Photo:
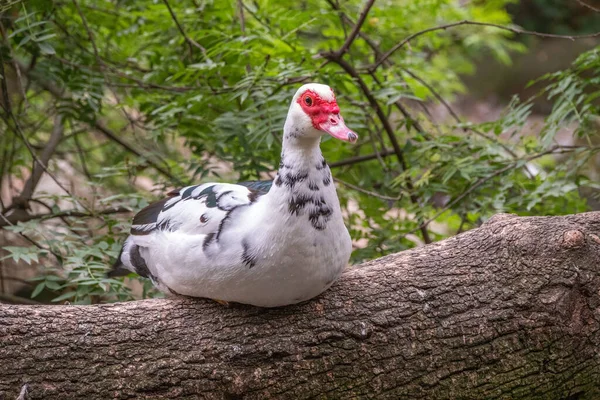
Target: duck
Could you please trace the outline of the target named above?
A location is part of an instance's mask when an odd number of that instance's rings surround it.
[[[348,264],[352,248],[351,238],[345,225],[330,169],[320,149],[321,138],[327,134],[342,141],[355,143],[359,136],[345,125],[333,90],[325,84],[310,83],[301,86],[293,96],[283,128],[282,149],[278,171],[273,181],[250,181],[234,184],[213,182],[190,186],[169,192],[165,198],[147,206],[134,216],[131,228],[116,261],[107,275],[111,277],[125,276],[133,272],[152,281],[153,285],[164,293],[213,299],[227,304],[231,302],[264,307],[279,307],[307,301],[324,292],[338,279]]]

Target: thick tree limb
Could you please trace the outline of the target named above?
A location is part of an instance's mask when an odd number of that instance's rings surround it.
[[[438,243],[385,257],[348,270],[334,287],[315,300],[299,305],[270,310],[237,305],[227,309],[211,301],[198,299],[168,299],[95,306],[0,306],[0,396],[15,399],[24,384],[29,384],[29,399],[184,398],[232,399],[287,398],[363,398],[494,399],[498,398],[593,399],[600,397],[600,212],[561,217],[520,217],[499,214],[479,228]]]

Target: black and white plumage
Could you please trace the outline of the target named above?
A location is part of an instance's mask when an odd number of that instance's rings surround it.
[[[151,279],[160,290],[190,296],[203,297],[270,307],[291,304],[307,300],[323,292],[338,278],[350,258],[351,240],[343,221],[330,170],[321,153],[319,146],[321,136],[326,133],[345,141],[353,142],[358,138],[343,122],[332,90],[326,85],[309,84],[301,87],[293,98],[285,125],[281,161],[277,177],[273,182],[257,181],[237,184],[209,183],[187,187],[169,193],[169,197],[148,206],[134,217],[131,233],[109,275],[116,276],[132,271]]]

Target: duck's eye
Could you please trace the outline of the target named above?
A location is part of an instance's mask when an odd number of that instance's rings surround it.
[[[311,106],[312,106],[313,102],[312,98],[308,96],[306,96],[304,100],[306,105]]]

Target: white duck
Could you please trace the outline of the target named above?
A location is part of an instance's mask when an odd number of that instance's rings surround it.
[[[320,137],[326,133],[341,140],[355,142],[358,137],[344,123],[332,89],[326,85],[311,83],[302,86],[293,97],[284,127],[283,146],[278,174],[274,181],[259,181],[236,184],[210,183],[187,187],[169,193],[170,197],[150,205],[139,212],[134,218],[131,232],[109,276],[126,275],[132,271],[149,278],[161,291],[196,297],[203,297],[266,307],[276,307],[305,301],[322,293],[338,278],[348,262],[351,251],[351,239],[343,221],[339,203],[329,168],[320,150]]]

